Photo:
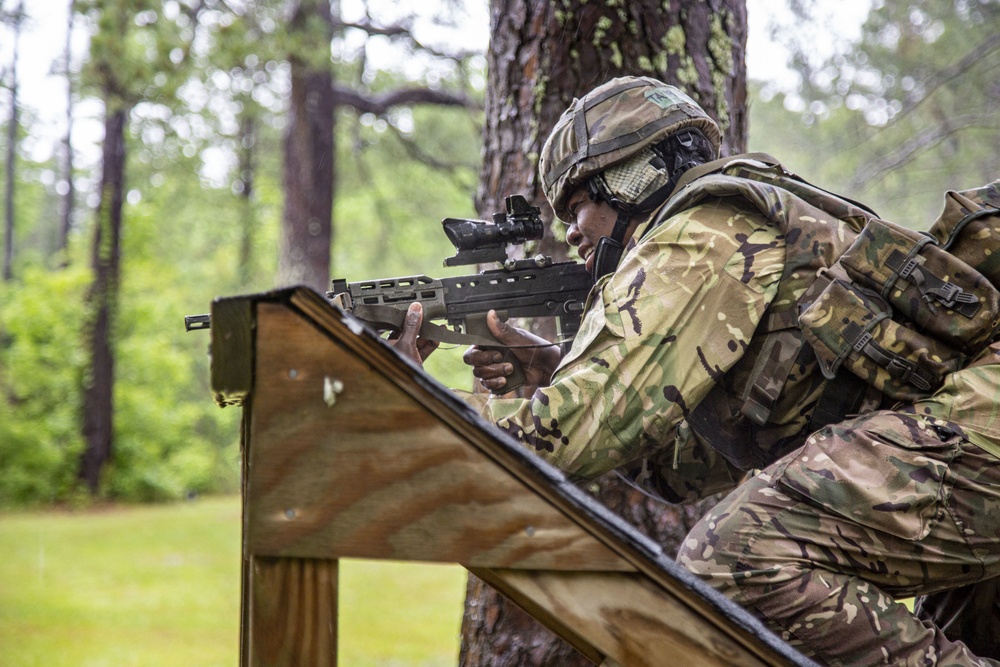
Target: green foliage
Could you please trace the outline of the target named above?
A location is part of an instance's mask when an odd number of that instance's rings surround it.
[[[79,421],[81,405],[80,389],[85,359],[80,343],[80,334],[83,318],[83,290],[89,279],[87,272],[79,270],[51,272],[37,265],[25,269],[23,283],[0,284],[0,397],[0,499],[0,505],[59,500],[71,496],[74,490],[82,446]]]
[[[828,61],[812,62],[808,45],[800,44],[796,65],[804,83],[787,106],[804,110],[800,113],[786,111],[783,96],[751,106],[751,143],[757,148],[771,151],[788,161],[788,152],[797,157],[791,168],[827,187],[871,203],[882,216],[913,227],[925,228],[940,212],[944,190],[973,188],[998,178],[1000,157],[995,149],[1000,140],[996,111],[1000,98],[995,79],[1000,60],[1000,4],[993,0],[921,0],[907,3],[875,2],[858,42]]]
[[[479,130],[467,109],[418,109],[395,121],[409,128],[405,133],[371,116],[358,118],[351,112],[342,113],[338,141],[338,181],[334,217],[335,230],[332,274],[350,281],[420,274],[436,277],[477,272],[476,266],[444,268],[443,260],[456,252],[442,231],[441,220],[447,217],[476,218],[472,199],[479,158]],[[469,389],[472,375],[460,359],[463,350],[446,345],[428,359],[427,370],[447,386]],[[448,168],[432,169],[419,160],[422,155],[446,164]]]
[[[76,7],[92,38],[89,60],[75,86],[81,97],[101,96],[108,110],[128,108],[126,181],[119,300],[114,309],[113,349],[115,360],[113,452],[99,491],[103,498],[143,501],[169,500],[190,494],[234,490],[238,483],[239,409],[219,409],[210,398],[207,334],[183,332],[183,315],[207,312],[214,297],[265,291],[274,284],[283,202],[282,140],[288,81],[286,19],[280,3],[183,0],[78,0]],[[82,398],[87,369],[82,302],[92,278],[89,257],[94,234],[93,190],[100,166],[79,190],[69,255],[53,257],[60,205],[56,162],[37,165],[22,157],[17,175],[16,281],[0,288],[0,506],[87,500],[76,480],[82,448]],[[418,107],[377,116],[342,110],[337,123],[337,186],[333,272],[350,280],[418,273],[445,275],[442,259],[454,253],[439,227],[442,217],[471,217],[480,156],[480,118],[464,109]],[[358,89],[370,95],[412,85],[466,89],[468,80],[483,76],[472,61],[447,61],[420,72],[384,73],[370,67],[356,49],[362,30],[354,26],[334,36],[336,82],[358,81]],[[444,350],[433,356],[427,367],[451,386],[468,386],[471,375],[460,360],[462,350]],[[34,132],[32,114],[24,113],[22,135]],[[420,47],[403,35],[404,53],[416,54]],[[447,270],[452,274],[476,271],[474,266]]]

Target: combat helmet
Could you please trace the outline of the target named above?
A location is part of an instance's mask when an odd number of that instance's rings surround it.
[[[605,237],[598,243],[595,279],[614,269],[623,249],[622,243],[629,218],[634,215],[651,211],[664,202],[682,172],[693,165],[689,157],[693,149],[707,161],[717,157],[722,137],[717,125],[693,100],[680,90],[650,77],[623,77],[610,80],[574,102],[562,115],[543,147],[539,167],[544,193],[559,219],[568,219],[567,203],[572,192],[581,187],[587,189],[593,198],[606,200],[619,213],[612,238]]]

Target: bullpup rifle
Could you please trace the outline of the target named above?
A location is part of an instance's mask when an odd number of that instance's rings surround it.
[[[421,275],[349,283],[343,279],[335,279],[327,298],[377,331],[401,332],[409,303],[422,303],[424,315],[420,336],[446,343],[470,344],[501,351],[514,370],[508,377],[503,392],[514,391],[524,383],[524,373],[514,355],[493,336],[486,323],[488,311],[495,310],[501,320],[516,318],[556,317],[558,339],[565,345],[576,334],[593,279],[582,263],[553,261],[551,257],[539,255],[529,259],[508,259],[507,247],[542,238],[544,231],[538,208],[530,206],[522,195],[510,195],[505,199],[506,211],[494,214],[492,222],[447,217],[442,222],[444,233],[457,251],[455,256],[445,259],[444,266],[497,263],[501,266],[473,275],[435,279]],[[444,320],[448,326],[437,324],[431,320]]]
[[[494,214],[492,221],[447,218],[442,221],[444,233],[458,252],[444,261],[445,266],[497,263],[501,267],[472,275],[435,279],[422,275],[351,282],[335,278],[327,297],[335,305],[348,312],[378,334],[402,331],[409,303],[422,303],[424,317],[419,335],[438,342],[475,345],[504,352],[504,361],[512,365],[514,372],[508,376],[503,392],[514,391],[524,384],[524,373],[515,356],[492,335],[486,323],[488,311],[495,310],[501,319],[518,318],[556,317],[558,339],[565,347],[576,333],[594,279],[583,264],[575,262],[554,262],[551,257],[539,255],[528,259],[509,259],[506,248],[542,238],[544,230],[538,207],[531,207],[522,195],[511,195],[505,198],[506,211]],[[186,330],[209,329],[210,323],[208,314],[185,317]],[[433,321],[445,320],[447,327]]]

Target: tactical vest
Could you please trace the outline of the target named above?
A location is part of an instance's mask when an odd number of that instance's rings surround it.
[[[776,160],[761,153],[723,159],[688,171],[658,216],[662,220],[712,198],[735,197],[765,217],[781,231],[786,247],[786,263],[777,291],[742,358],[687,418],[692,431],[743,471],[762,467],[801,444],[809,433],[825,425],[899,401],[909,402],[934,392],[947,374],[959,369],[1000,332],[1000,180],[975,191],[947,193],[945,211],[926,233],[916,232],[881,219],[867,207],[818,188],[786,171]]]

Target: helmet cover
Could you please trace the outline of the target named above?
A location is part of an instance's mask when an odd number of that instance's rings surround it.
[[[544,192],[557,216],[566,220],[568,213],[566,206],[571,192],[595,175],[605,172],[603,182],[622,203],[641,206],[644,199],[666,184],[669,174],[656,174],[655,154],[648,147],[687,127],[697,128],[709,140],[717,155],[721,141],[721,134],[715,122],[689,97],[677,88],[648,77],[623,77],[610,80],[574,102],[562,115],[543,147],[539,167]],[[614,171],[608,169],[617,165],[621,168]]]

